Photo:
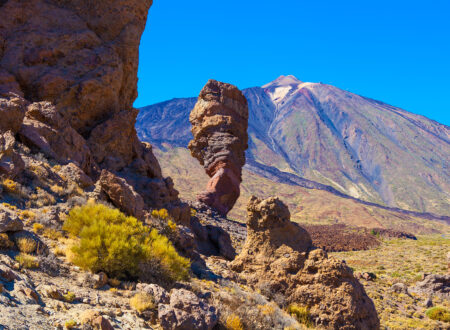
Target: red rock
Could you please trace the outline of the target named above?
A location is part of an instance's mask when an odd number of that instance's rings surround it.
[[[190,115],[190,121],[192,125],[192,131],[194,138],[189,144],[189,148],[193,157],[197,158],[211,178],[207,185],[206,190],[198,195],[198,200],[210,206],[223,215],[227,214],[233,207],[240,194],[240,186],[242,171],[245,161],[245,151],[247,147],[248,108],[247,101],[241,92],[235,86],[210,79],[201,92],[196,105]]]

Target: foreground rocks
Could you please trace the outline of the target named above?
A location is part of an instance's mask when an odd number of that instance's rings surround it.
[[[258,288],[269,296],[281,293],[289,304],[295,304],[309,308],[311,320],[317,325],[337,329],[375,329],[379,327],[379,322],[375,308],[371,300],[365,292],[363,287],[354,276],[351,269],[344,262],[329,258],[325,252],[319,249],[311,250],[311,239],[304,229],[290,221],[290,214],[288,208],[277,198],[269,198],[264,201],[252,196],[248,205],[247,239],[242,251],[231,264],[231,268],[240,274],[242,280],[253,287]]]
[[[197,104],[190,114],[190,121],[192,125],[192,133],[194,138],[189,144],[189,148],[193,157],[197,158],[211,178],[207,185],[206,190],[198,195],[198,200],[212,207],[223,215],[227,214],[233,207],[240,194],[240,183],[242,179],[242,168],[245,163],[245,152],[247,148],[248,107],[247,101],[243,95],[235,86],[213,80],[209,80],[200,93]]]
[[[47,160],[64,167],[64,177],[72,179],[83,189],[89,189],[98,179],[103,168],[118,178],[113,181],[123,187],[127,184],[132,186],[134,198],[118,201],[117,190],[109,191],[111,200],[126,213],[142,217],[142,209],[167,208],[177,220],[187,221],[189,209],[179,201],[177,192],[169,179],[163,178],[161,170],[149,144],[139,142],[134,126],[138,112],[132,106],[137,94],[137,75],[139,42],[146,23],[148,9],[152,5],[152,0],[131,0],[126,2],[113,0],[92,3],[84,0],[30,0],[24,1],[11,0],[0,2],[0,104],[0,175],[24,183],[30,177],[23,174],[29,167],[26,158],[28,153],[43,155]],[[128,201],[133,202],[132,206],[125,206]]]

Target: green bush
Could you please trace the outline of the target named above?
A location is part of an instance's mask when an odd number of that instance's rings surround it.
[[[443,307],[439,307],[438,306],[430,308],[426,312],[426,314],[430,319],[445,322],[450,322],[450,311],[447,309]]]
[[[158,277],[162,276],[165,281],[183,280],[188,278],[190,264],[189,260],[180,256],[167,238],[159,234],[157,230],[148,228],[134,217],[128,217],[116,209],[110,208],[102,204],[95,203],[90,201],[85,205],[71,210],[64,224],[63,229],[73,235],[79,237],[78,243],[73,246],[72,250],[74,254],[73,262],[80,267],[96,272],[104,271],[110,277],[125,279],[130,278],[142,278],[150,274],[142,274],[143,264],[152,264],[157,265]]]

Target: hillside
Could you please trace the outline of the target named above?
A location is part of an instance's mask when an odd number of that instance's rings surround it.
[[[269,179],[260,176],[244,167],[243,176],[243,181],[241,185],[241,195],[233,209],[229,214],[230,218],[244,222],[247,215],[246,206],[251,194],[263,197],[278,196],[289,206],[293,221],[306,224],[327,224],[342,223],[352,226],[360,226],[370,228],[384,228],[411,232],[416,234],[449,233],[449,226],[442,221],[435,221],[384,209],[380,207],[365,205],[354,200],[340,197],[327,191],[316,189],[308,189],[303,187],[275,182]],[[171,176],[177,189],[181,192],[181,197],[188,200],[194,200],[197,192],[203,188],[208,181],[208,177],[205,173],[203,168],[190,154],[186,148],[177,147],[173,148],[167,144],[162,144],[161,149],[157,148],[154,151],[163,169],[163,174]]]
[[[247,152],[247,168],[273,181],[326,190],[386,206],[421,212],[428,212],[444,215],[450,215],[450,175],[448,170],[450,158],[450,128],[416,114],[321,83],[304,83],[292,76],[282,77],[262,87],[249,88],[243,91],[249,102],[249,148]],[[136,128],[141,139],[152,143],[161,148],[164,143],[177,147],[186,147],[191,137],[188,116],[196,102],[195,98],[173,100],[142,108],[138,117]]]

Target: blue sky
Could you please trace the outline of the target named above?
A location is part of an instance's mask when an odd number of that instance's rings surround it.
[[[450,0],[411,1],[395,0],[361,1],[241,0],[197,0],[193,1],[169,0],[154,0],[144,34],[141,41],[137,108],[176,97],[197,96],[206,81],[211,78],[237,85],[241,89],[265,84],[281,75],[294,75],[302,81],[323,82],[421,114],[450,126]]]

